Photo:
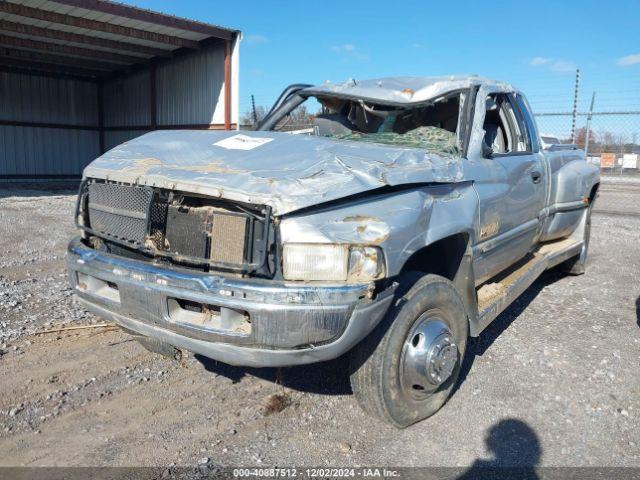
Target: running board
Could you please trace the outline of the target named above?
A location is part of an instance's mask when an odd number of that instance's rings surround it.
[[[580,253],[583,242],[568,238],[560,241],[544,243],[538,249],[480,287],[477,291],[478,314],[476,326],[471,331],[472,336],[477,336],[485,328],[518,297],[546,270]]]

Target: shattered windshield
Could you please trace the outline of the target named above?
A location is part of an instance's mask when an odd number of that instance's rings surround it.
[[[322,97],[316,98],[322,107],[322,111],[313,117],[313,128],[316,135],[343,140],[349,140],[423,149],[430,152],[446,156],[460,156],[460,151],[457,138],[457,134],[461,95],[458,94],[426,105],[399,107],[371,104],[361,100],[351,100],[332,97]]]
[[[431,126],[421,126],[402,134],[393,132],[377,132],[368,134],[357,132],[333,135],[334,138],[344,140],[351,140],[417,148],[445,155],[459,155],[460,152],[456,144],[456,134],[439,127]]]

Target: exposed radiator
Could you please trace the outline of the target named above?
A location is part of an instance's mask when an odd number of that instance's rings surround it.
[[[246,235],[248,220],[246,216],[217,210],[209,207],[197,207],[169,206],[166,227],[166,244],[170,251],[179,254],[208,258],[215,262],[234,264],[242,264],[245,260]]]
[[[227,263],[242,263],[244,259],[246,239],[245,238],[247,227],[247,218],[239,215],[219,214],[214,214],[211,218],[210,251],[210,258],[215,261]]]

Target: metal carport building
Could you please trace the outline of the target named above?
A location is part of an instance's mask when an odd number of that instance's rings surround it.
[[[238,122],[239,31],[141,9],[105,0],[0,0],[0,179],[78,177],[87,163],[115,145],[154,129],[234,129]]]

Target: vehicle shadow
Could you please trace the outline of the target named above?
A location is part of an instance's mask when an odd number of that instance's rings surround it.
[[[467,352],[464,359],[458,381],[452,393],[455,393],[466,378],[477,356],[482,356],[490,348],[493,343],[520,315],[530,304],[544,288],[567,276],[557,270],[551,270],[544,273],[519,297],[496,318],[477,338],[470,338],[467,348]]]
[[[640,295],[636,300],[635,304],[636,312],[636,319],[638,327],[640,327]]]
[[[469,469],[459,476],[458,480],[496,478],[516,478],[526,480],[539,478],[535,470],[541,458],[542,450],[539,439],[533,428],[521,420],[511,418],[502,420],[490,428],[484,439],[487,448],[493,457],[489,459],[476,459]]]
[[[229,378],[232,382],[237,383],[245,376],[249,375],[273,382],[292,389],[303,392],[326,395],[348,395],[352,393],[347,372],[348,360],[344,356],[331,361],[314,364],[282,368],[255,368],[231,366],[199,355],[194,356],[204,367],[209,372]]]

